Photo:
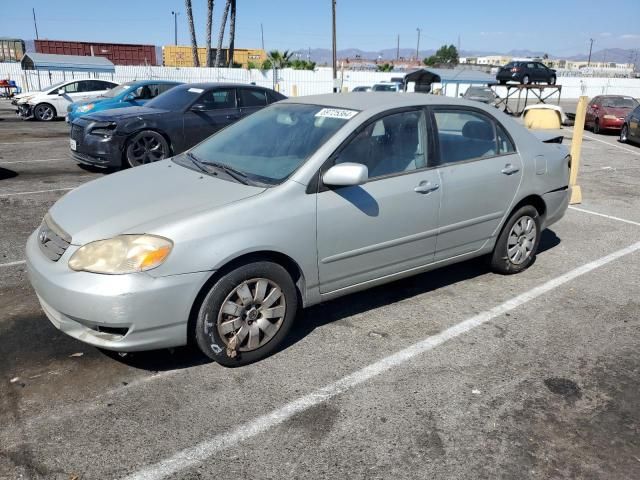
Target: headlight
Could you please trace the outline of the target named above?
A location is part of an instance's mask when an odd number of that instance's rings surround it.
[[[606,119],[612,119],[614,120],[618,118],[617,116],[613,115],[604,115],[603,118]]]
[[[95,241],[82,246],[74,253],[69,261],[69,267],[74,270],[105,274],[125,274],[146,271],[157,267],[165,261],[173,246],[173,242],[165,238],[151,235],[121,235],[111,239]]]
[[[82,113],[87,112],[93,109],[95,105],[96,104],[91,103],[90,104],[82,105],[77,108],[77,111]]]
[[[94,135],[101,136],[105,138],[108,138],[112,136],[117,126],[115,122],[111,122],[111,123],[99,125],[89,131],[89,134]]]

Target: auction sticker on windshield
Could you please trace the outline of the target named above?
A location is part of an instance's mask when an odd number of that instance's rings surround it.
[[[188,92],[197,93],[201,93],[205,90],[198,88],[190,88],[189,87]]]
[[[315,114],[315,117],[336,118],[348,120],[355,116],[358,112],[353,110],[330,108],[322,108],[319,112]]]

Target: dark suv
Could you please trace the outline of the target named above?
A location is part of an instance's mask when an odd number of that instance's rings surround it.
[[[507,64],[498,71],[496,78],[500,84],[504,85],[509,81],[514,81],[521,84],[539,83],[543,82],[554,86],[556,82],[556,71],[547,67],[543,63],[532,61],[515,61]]]

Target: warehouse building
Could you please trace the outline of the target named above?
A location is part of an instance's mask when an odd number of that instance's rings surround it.
[[[169,45],[162,47],[163,65],[171,67],[193,67],[194,65],[191,46],[179,46]],[[233,63],[247,69],[250,61],[259,66],[260,66],[267,56],[264,50],[258,49],[243,49],[235,48],[234,53]],[[198,55],[200,66],[206,66],[206,47],[198,47]],[[226,47],[221,50],[221,66],[227,66],[229,59],[229,51]],[[212,47],[211,52],[211,65],[213,65],[215,60],[217,49]]]

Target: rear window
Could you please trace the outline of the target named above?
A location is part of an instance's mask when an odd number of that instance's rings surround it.
[[[637,106],[638,102],[634,99],[630,97],[605,97],[602,101],[602,107],[621,108],[633,108]]]

